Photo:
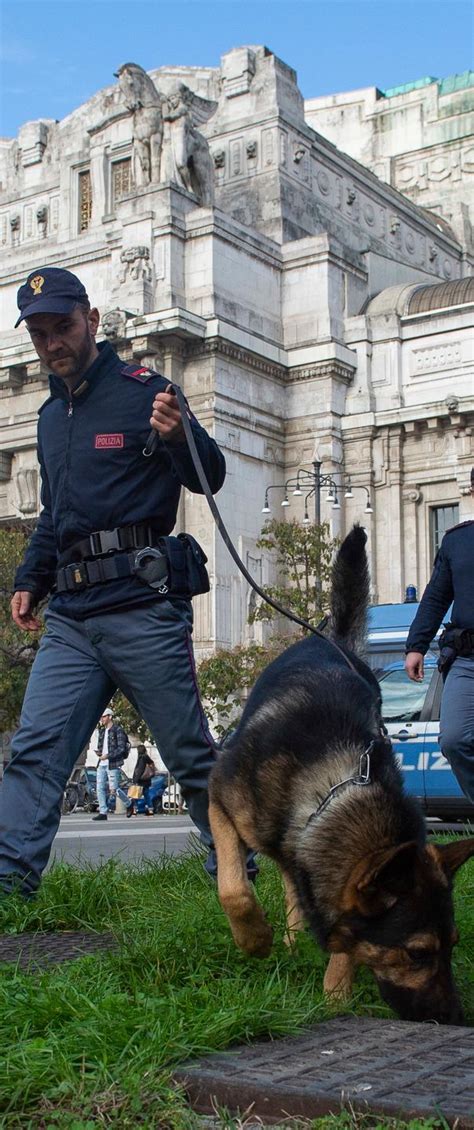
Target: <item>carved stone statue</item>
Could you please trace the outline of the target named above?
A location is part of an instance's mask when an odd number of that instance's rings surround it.
[[[117,306],[111,310],[105,313],[102,317],[102,327],[104,335],[111,343],[125,338],[126,326],[126,312]]]
[[[126,107],[133,113],[133,163],[135,183],[138,187],[161,181],[161,158],[163,134],[162,99],[153,82],[143,68],[133,63],[125,63],[119,67],[116,74]]]
[[[169,94],[163,102],[163,118],[169,129],[170,155],[173,167],[169,172],[169,179],[173,179],[182,184],[185,189],[194,193],[206,207],[213,204],[214,171],[212,159],[207,141],[194,125],[191,109],[193,94],[184,84],[180,84],[175,91]]]

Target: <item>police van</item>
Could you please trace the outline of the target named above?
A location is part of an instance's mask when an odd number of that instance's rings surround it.
[[[474,807],[464,795],[447,761],[443,756],[438,745],[440,706],[443,683],[437,668],[438,649],[436,640],[441,632],[441,627],[424,660],[424,679],[419,684],[410,680],[404,669],[405,645],[409,629],[419,606],[417,601],[398,604],[370,606],[368,617],[368,662],[379,680],[382,696],[382,711],[385,724],[404,775],[407,791],[418,798],[427,815],[439,817],[447,820],[468,819],[474,820]],[[449,610],[444,620],[449,620]]]

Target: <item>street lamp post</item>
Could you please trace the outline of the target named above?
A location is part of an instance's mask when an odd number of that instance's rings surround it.
[[[316,525],[321,525],[321,487],[328,487],[328,501],[332,502],[332,509],[340,509],[339,491],[344,491],[344,498],[352,498],[354,489],[364,490],[366,494],[366,502],[365,513],[372,513],[373,509],[370,501],[370,491],[368,486],[364,484],[354,484],[348,474],[344,472],[321,474],[321,461],[314,460],[312,466],[312,470],[305,468],[298,468],[295,476],[291,477],[283,483],[266,486],[264,506],[261,513],[267,514],[271,513],[269,501],[270,491],[277,489],[285,489],[285,494],[280,506],[287,508],[290,504],[288,493],[290,489],[295,497],[305,495],[305,505],[303,523],[309,525],[308,500],[314,496],[314,520]]]

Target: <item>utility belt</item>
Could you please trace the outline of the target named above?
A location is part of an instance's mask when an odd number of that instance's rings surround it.
[[[64,556],[69,562],[59,566],[56,577],[56,592],[77,592],[98,584],[134,576],[144,585],[161,594],[187,598],[209,591],[209,579],[206,567],[207,557],[197,541],[189,534],[160,536],[147,523],[138,523],[130,526],[121,527],[108,531],[96,531],[71,547]]]
[[[474,630],[459,628],[454,628],[451,624],[447,624],[439,639],[439,651],[438,668],[445,678],[454,660],[458,657],[462,657],[467,658],[474,654]]]

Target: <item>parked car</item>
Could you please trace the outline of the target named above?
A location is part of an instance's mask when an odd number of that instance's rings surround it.
[[[407,791],[418,798],[427,815],[441,817],[448,820],[469,819],[474,821],[474,807],[463,794],[449,764],[442,754],[438,744],[441,694],[443,683],[434,659],[425,657],[423,683],[417,683],[410,680],[405,672],[403,660],[396,661],[378,675],[382,696],[382,710],[384,721],[404,775]]]
[[[163,812],[163,798],[168,782],[168,773],[161,773],[155,775],[152,779],[149,785],[147,797],[148,803],[153,809],[155,815]],[[145,811],[145,800],[143,796],[136,801],[138,814]]]
[[[376,671],[386,670],[389,666],[403,657],[408,633],[419,606],[418,601],[406,601],[401,603],[373,605],[369,606],[368,613],[367,660],[372,669]],[[427,657],[436,661],[438,653],[438,646],[437,642],[442,628],[440,628],[431,644]],[[450,619],[450,608],[445,617],[445,621]]]
[[[162,809],[164,813],[180,814],[188,811],[186,802],[182,796],[180,787],[178,783],[171,780],[167,788],[164,790],[162,798]]]

